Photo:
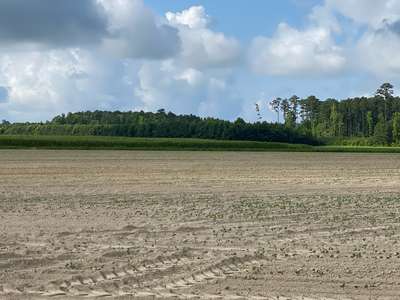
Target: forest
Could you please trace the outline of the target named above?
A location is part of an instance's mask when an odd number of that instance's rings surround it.
[[[301,132],[296,128],[291,128],[283,124],[263,122],[249,123],[240,118],[233,122],[211,118],[202,118],[192,115],[178,115],[161,109],[155,113],[151,112],[115,112],[102,111],[70,113],[57,116],[49,122],[43,123],[11,123],[3,121],[0,127],[0,134],[7,135],[50,135],[99,136],[142,137],[163,138],[186,138],[226,140],[261,141],[317,145],[319,141],[311,136]]]
[[[335,99],[329,99],[322,101],[313,96],[302,99],[294,95],[288,99],[277,98],[268,103],[271,110],[276,111],[278,122],[281,117],[282,121],[287,128],[294,128],[304,134],[312,136],[329,144],[362,145],[381,145],[400,144],[400,98],[394,96],[394,88],[392,84],[388,83],[384,83],[379,87],[374,96],[370,97],[361,97],[351,98],[339,101]],[[258,105],[256,105],[256,112],[261,120],[261,113]]]
[[[323,144],[362,145],[400,145],[400,98],[394,96],[394,87],[389,83],[383,83],[372,97],[359,97],[342,100],[330,99],[322,101],[313,95],[303,99],[293,96],[287,99],[277,98],[267,103],[270,109],[276,113],[277,122],[267,122],[262,120],[259,103],[255,105],[255,113],[258,117],[258,122],[245,122],[241,117],[234,121],[230,121],[211,118],[203,118],[192,115],[178,115],[161,109],[156,112],[149,112],[91,111],[63,114],[55,117],[50,121],[43,123],[11,123],[3,120],[0,126],[0,135],[61,135],[84,136],[103,136],[193,138],[225,140],[242,140],[295,143],[316,145]]]

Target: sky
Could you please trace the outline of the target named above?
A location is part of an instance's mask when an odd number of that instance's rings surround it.
[[[269,110],[268,102],[276,97],[307,96],[314,95],[323,100],[329,98],[345,99],[351,97],[372,95],[380,84],[388,82],[400,87],[400,0],[284,0],[276,1],[254,0],[250,1],[238,0],[78,0],[0,0],[0,119],[16,122],[51,120],[56,114],[90,110],[134,110],[155,111],[162,108],[180,114],[192,114],[233,120],[240,117],[253,122],[256,118],[255,103],[260,104],[264,121],[275,121],[275,114]]]

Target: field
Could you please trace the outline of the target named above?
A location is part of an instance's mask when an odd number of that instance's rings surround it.
[[[140,151],[21,150],[0,150],[0,299],[75,299],[175,299],[352,300],[400,299],[400,158],[397,154],[321,153]]]
[[[197,151],[259,151],[272,151],[276,150],[295,151],[307,151],[312,146],[297,144],[245,141],[208,140],[204,139],[170,138],[142,138],[120,137],[89,136],[9,136],[0,135],[0,149],[36,148],[43,149],[95,149],[99,150],[103,149],[114,150],[169,150],[182,151],[186,150]]]
[[[335,145],[323,146],[313,146],[309,145],[271,142],[243,141],[229,140],[221,140],[178,138],[143,138],[121,137],[95,136],[50,136],[40,135],[36,136],[32,135],[25,136],[21,135],[0,135],[0,149],[48,149],[81,150],[142,150],[165,151],[244,151],[261,152],[274,151],[297,152],[333,152],[356,153],[400,153],[400,147],[370,146],[339,146]]]

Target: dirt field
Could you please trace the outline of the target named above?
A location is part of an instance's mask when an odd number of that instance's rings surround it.
[[[400,299],[400,155],[304,153],[240,153],[85,151],[0,151],[0,299],[81,299],[99,297],[114,299],[294,299],[298,300],[347,299]]]

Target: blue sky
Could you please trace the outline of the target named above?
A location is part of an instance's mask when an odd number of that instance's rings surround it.
[[[55,5],[53,0],[1,0],[0,5],[0,118],[12,121],[42,121],[51,119],[54,115],[71,111],[94,110],[139,110],[154,111],[161,108],[179,113],[187,113],[231,119],[242,117],[248,120],[255,120],[254,103],[260,103],[265,120],[274,121],[274,114],[270,112],[267,103],[275,97],[289,97],[294,94],[303,97],[314,94],[322,100],[332,97],[342,99],[349,97],[371,95],[381,83],[388,81],[399,86],[400,62],[398,55],[400,48],[400,1],[386,0],[284,0],[277,1],[185,0],[83,0],[77,1],[61,0]]]
[[[158,13],[162,15],[169,11],[181,11],[193,6],[204,6],[208,14],[214,18],[214,25],[216,29],[230,35],[234,35],[243,42],[250,42],[255,35],[269,35],[273,34],[278,24],[283,21],[287,22],[295,26],[303,26],[307,14],[311,8],[321,2],[320,0],[289,0],[271,1],[259,0],[243,1],[217,0],[194,1],[182,0],[167,1],[157,0],[150,0],[145,2],[150,6]]]

